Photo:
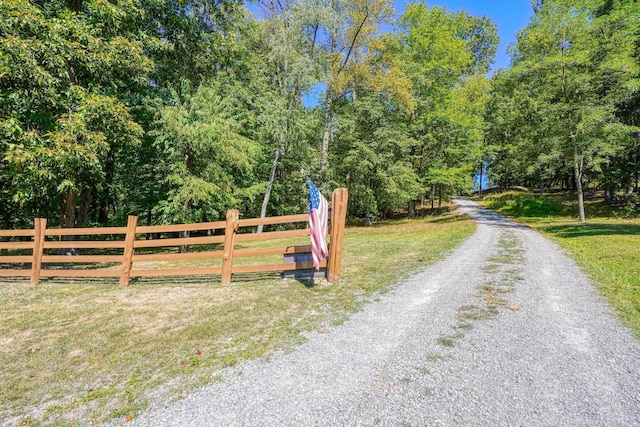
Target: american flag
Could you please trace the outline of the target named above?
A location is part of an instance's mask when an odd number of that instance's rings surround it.
[[[317,272],[320,268],[320,261],[328,257],[328,252],[326,238],[328,225],[328,204],[326,200],[309,178],[306,179],[309,187],[309,220],[311,245],[313,264]]]

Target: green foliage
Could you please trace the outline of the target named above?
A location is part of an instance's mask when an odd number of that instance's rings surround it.
[[[137,25],[140,15],[134,3],[125,1],[116,6],[106,2],[85,1],[82,12],[70,10],[65,2],[55,1],[41,7],[29,2],[8,0],[0,3],[0,14],[8,19],[0,20],[0,54],[4,71],[0,76],[0,118],[3,130],[0,156],[7,186],[2,195],[9,211],[28,213],[28,218],[45,211],[54,220],[59,198],[94,187],[105,180],[107,155],[139,143],[143,131],[135,121],[125,100],[135,89],[144,85],[153,63],[146,55]]]
[[[85,225],[91,212],[93,220],[106,224],[111,216],[127,217],[119,213],[125,194],[136,196],[127,205],[147,209],[157,202],[157,179],[143,162],[155,161],[156,155],[146,150],[154,144],[143,134],[152,128],[152,115],[161,103],[155,102],[166,85],[186,78],[197,83],[212,76],[222,67],[242,58],[234,38],[244,19],[238,3],[230,0],[124,1],[83,0],[74,2],[58,0],[48,2],[7,0],[0,3],[0,111],[0,170],[2,174],[1,202],[6,206],[5,225],[17,216],[24,218],[42,215],[55,222],[60,206],[73,205],[63,209],[62,226],[73,226],[77,212],[77,224]],[[143,185],[142,176],[152,191],[144,195],[134,187]]]
[[[310,134],[314,130],[312,116],[302,105],[302,94],[309,91],[320,78],[321,70],[320,64],[314,57],[314,39],[310,28],[318,23],[314,20],[314,5],[303,3],[271,3],[265,12],[267,17],[258,23],[251,35],[251,41],[254,46],[253,66],[255,70],[255,90],[257,94],[253,104],[258,110],[256,136],[263,144],[264,154],[257,175],[261,180],[256,187],[261,189],[263,195],[262,204],[259,210],[249,205],[247,212],[256,212],[255,216],[265,216],[270,212],[280,215],[300,207],[298,201],[290,198],[291,194],[300,194],[305,175],[300,170],[309,170],[309,152],[307,144]]]
[[[601,187],[612,201],[617,190],[628,197],[636,185],[640,152],[638,133],[640,94],[638,42],[640,30],[638,2],[555,0],[535,3],[536,13],[512,49],[513,66],[486,79],[498,42],[495,25],[488,19],[415,2],[397,20],[393,33],[380,33],[379,26],[391,18],[391,2],[384,0],[303,1],[261,4],[262,19],[252,19],[238,0],[122,0],[34,1],[6,0],[0,2],[0,195],[3,227],[27,225],[35,215],[66,226],[122,223],[130,213],[140,215],[146,223],[220,218],[229,207],[240,207],[249,215],[293,213],[305,210],[305,175],[312,175],[328,197],[331,186],[346,185],[352,194],[351,214],[372,218],[410,207],[421,198],[441,199],[471,189],[473,172],[488,161],[492,183],[505,187],[516,185],[539,186],[542,193],[553,185]],[[304,108],[302,100],[324,80],[324,104],[314,109]]]
[[[141,9],[145,12],[143,25],[150,43],[149,53],[156,63],[152,76],[153,80],[162,87],[178,87],[184,79],[197,85],[214,77],[221,71],[237,73],[240,78],[246,70],[242,60],[247,54],[245,45],[241,40],[244,24],[244,11],[239,0],[146,0],[141,2]]]
[[[539,3],[529,26],[520,33],[512,52],[513,68],[494,77],[494,98],[489,113],[489,134],[496,174],[494,180],[505,186],[511,184],[527,184],[528,180],[544,184],[562,181],[574,183],[578,194],[580,217],[584,222],[583,186],[596,178],[604,178],[605,184],[613,191],[616,185],[628,184],[633,170],[621,168],[622,163],[628,165],[628,155],[637,156],[637,123],[623,119],[619,108],[638,92],[640,71],[637,59],[638,19],[639,5],[634,2],[572,1],[554,0]]]
[[[373,217],[405,208],[429,191],[444,195],[470,188],[473,166],[479,162],[487,84],[482,75],[491,63],[496,45],[495,27],[489,20],[420,4],[410,5],[395,35],[377,35],[379,25],[392,17],[390,1],[348,0],[337,2],[299,2],[263,4],[264,19],[252,20],[236,0],[87,0],[50,2],[7,0],[0,4],[4,18],[0,23],[0,199],[5,206],[3,226],[17,226],[39,215],[64,226],[123,223],[129,213],[140,215],[146,223],[219,219],[227,208],[240,207],[251,215],[293,213],[306,209],[304,175],[314,175],[327,196],[332,185],[352,185],[352,214]],[[323,80],[327,83],[324,105],[314,110],[303,107],[302,96]]]
[[[163,177],[163,189],[166,193],[156,208],[161,222],[198,222],[222,219],[227,209],[235,208],[241,199],[244,180],[251,172],[260,147],[241,134],[248,119],[238,105],[235,98],[226,95],[228,87],[202,85],[192,94],[189,85],[185,83],[180,93],[172,91],[171,103],[160,111],[156,142],[157,150],[163,153],[159,165],[159,175]]]
[[[411,162],[425,189],[440,197],[471,189],[473,185],[471,178],[476,167],[481,162],[485,106],[488,100],[488,84],[483,75],[492,61],[497,42],[496,27],[486,18],[479,19],[462,12],[452,14],[439,7],[429,8],[423,3],[415,3],[409,6],[399,22],[400,53],[404,72],[412,80],[412,90],[415,108],[409,119],[410,134],[415,143],[411,156]]]
[[[337,122],[338,130],[332,157],[336,179],[350,190],[350,213],[370,219],[380,213],[389,213],[395,210],[405,208],[408,202],[419,197],[421,188],[417,175],[407,160],[414,141],[406,135],[402,112],[390,110],[387,102],[381,96],[369,93],[359,95],[356,100],[345,104],[340,109],[340,117]]]
[[[490,201],[487,206],[491,209],[499,211],[515,217],[543,217],[556,216],[563,212],[563,206],[555,200],[525,195],[518,195],[513,198],[503,198]]]
[[[620,208],[614,212],[614,217],[620,219],[624,219],[633,218],[637,217],[640,213],[640,211],[635,203],[631,202],[627,202]]]

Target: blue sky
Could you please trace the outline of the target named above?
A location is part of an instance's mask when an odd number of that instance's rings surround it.
[[[497,25],[500,38],[500,43],[498,47],[496,61],[492,69],[505,68],[509,66],[509,60],[506,50],[511,43],[515,42],[518,31],[526,27],[533,12],[530,0],[450,0],[430,1],[426,0],[426,4],[430,7],[437,6],[444,7],[450,12],[454,12],[460,10],[464,10],[469,14],[481,17],[486,15]],[[398,16],[404,12],[404,4],[408,4],[408,1],[399,0],[395,0],[394,3]]]

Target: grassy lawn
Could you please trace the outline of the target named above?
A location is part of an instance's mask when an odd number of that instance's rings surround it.
[[[525,223],[548,236],[566,249],[583,269],[591,276],[599,290],[607,297],[624,324],[633,329],[640,339],[640,218],[622,218],[620,214],[626,214],[624,208],[610,208],[599,198],[587,199],[585,205],[587,223],[583,224],[578,223],[577,204],[574,196],[563,193],[554,193],[541,197],[533,193],[517,192],[507,192],[484,196],[478,201],[487,207]]]
[[[338,284],[330,284],[318,279],[308,282],[271,275],[234,276],[231,286],[221,287],[219,277],[202,277],[136,280],[127,288],[118,287],[116,279],[94,280],[45,280],[33,287],[25,280],[6,280],[0,284],[2,319],[0,326],[0,385],[0,420],[19,425],[70,425],[102,422],[117,417],[134,416],[153,399],[161,396],[178,398],[193,388],[216,380],[221,369],[244,360],[267,355],[276,348],[289,348],[304,341],[303,332],[319,333],[324,328],[342,322],[374,293],[386,290],[404,276],[422,266],[432,264],[476,230],[473,222],[464,217],[446,215],[412,220],[395,221],[376,226],[347,228],[342,276]]]

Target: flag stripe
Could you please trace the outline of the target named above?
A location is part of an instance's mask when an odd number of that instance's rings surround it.
[[[307,179],[309,187],[309,216],[310,236],[313,264],[317,271],[320,267],[320,262],[328,256],[328,250],[326,240],[328,225],[328,203],[324,197],[313,184],[310,179]]]

